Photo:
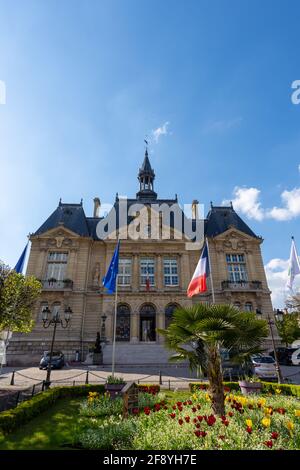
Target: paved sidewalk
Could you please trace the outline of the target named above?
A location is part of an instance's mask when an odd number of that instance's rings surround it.
[[[155,383],[159,384],[161,379],[161,386],[169,388],[188,388],[188,383],[195,380],[198,380],[195,374],[191,374],[186,367],[171,367],[167,366],[164,370],[159,371],[158,367],[140,366],[120,366],[116,368],[115,376],[122,377],[127,381],[134,381],[142,383]],[[88,366],[82,365],[77,367],[67,366],[60,370],[53,370],[51,373],[51,380],[53,385],[77,385],[86,383],[88,371],[88,379],[89,383],[104,383],[109,375],[111,375],[111,366]],[[7,368],[2,369],[4,373],[0,376],[0,389],[22,389],[45,380],[47,371],[38,369],[37,367],[19,368]],[[14,380],[14,386],[10,385],[13,370],[15,371]]]

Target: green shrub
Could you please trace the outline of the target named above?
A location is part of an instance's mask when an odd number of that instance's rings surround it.
[[[4,433],[8,433],[12,431],[16,428],[34,418],[54,404],[58,398],[87,396],[89,392],[96,391],[100,393],[104,393],[104,385],[84,385],[82,386],[71,386],[55,387],[39,394],[38,394],[29,400],[21,403],[17,407],[0,413],[0,430]]]
[[[294,396],[300,398],[300,385],[290,384],[280,384],[276,383],[262,382],[262,389],[263,393],[267,393],[271,392],[272,393],[276,393],[275,390],[281,390],[282,395],[289,395]]]
[[[81,403],[80,408],[80,416],[93,417],[107,416],[114,415],[118,415],[122,414],[123,408],[123,399],[119,397],[111,400],[110,396],[105,394],[106,395],[100,395],[93,399],[90,398]]]
[[[283,395],[289,395],[294,396],[300,398],[300,385],[288,384],[281,384],[269,382],[262,382],[262,393],[277,393],[274,391],[280,389]],[[198,390],[204,390],[208,389],[209,383],[194,382],[189,384],[189,388],[191,392]],[[224,382],[224,387],[228,387],[231,391],[235,390],[236,391],[240,391],[239,382]]]
[[[90,420],[84,424],[86,424],[85,429],[83,424],[81,424],[82,429],[76,437],[75,442],[81,447],[88,449],[101,449],[105,450],[122,449],[131,448],[131,443],[137,427],[136,420],[132,419],[121,420],[117,417],[111,416],[105,420],[100,426],[96,419],[94,423]]]
[[[193,383],[189,383],[189,388],[191,392],[194,392],[198,390],[207,390],[209,386],[209,384],[208,383],[198,382],[191,382]],[[236,390],[240,390],[240,388],[238,382],[224,382],[224,387],[230,389],[230,391]]]

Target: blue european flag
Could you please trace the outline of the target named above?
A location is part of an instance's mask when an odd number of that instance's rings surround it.
[[[108,289],[109,293],[114,293],[116,289],[116,281],[118,273],[119,257],[119,253],[120,241],[118,241],[118,243],[115,249],[110,265],[106,274],[104,278],[103,279],[103,286],[107,288]]]
[[[17,273],[22,273],[24,266],[26,255],[28,244],[29,243],[27,243],[16,265],[14,269],[16,272]]]

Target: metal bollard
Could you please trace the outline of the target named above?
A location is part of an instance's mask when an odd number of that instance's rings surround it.
[[[171,387],[170,378],[168,382],[169,382],[169,390],[171,390]]]
[[[11,379],[10,385],[15,385],[14,381],[15,375],[15,371],[13,371]]]
[[[75,386],[75,380],[73,380],[73,386]]]
[[[32,396],[31,394],[32,398],[34,396],[35,388],[35,383],[32,388]]]
[[[85,384],[89,384],[89,371],[86,372],[86,377]]]
[[[162,374],[160,370],[159,373],[159,383],[161,386],[163,382],[162,381]]]

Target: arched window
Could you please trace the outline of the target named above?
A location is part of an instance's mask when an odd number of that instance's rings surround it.
[[[173,304],[168,304],[165,309],[165,328],[169,328],[168,327],[171,322],[173,318],[173,314],[174,312],[179,306],[178,304],[172,303]]]
[[[253,312],[253,307],[252,302],[246,302],[245,305],[245,311],[251,312],[252,310]]]
[[[241,307],[241,303],[239,302],[234,302],[233,306],[237,309],[239,309],[240,311]]]
[[[117,307],[117,314],[116,335],[116,341],[130,341],[130,309],[128,305],[124,304],[119,304]]]
[[[43,319],[43,312],[44,308],[45,308],[49,306],[47,301],[44,301],[40,303],[40,307],[37,315],[37,321],[42,321]]]
[[[156,341],[156,330],[155,332],[156,324],[156,312],[155,307],[151,304],[144,304],[140,310],[140,341],[145,342],[152,342]]]

